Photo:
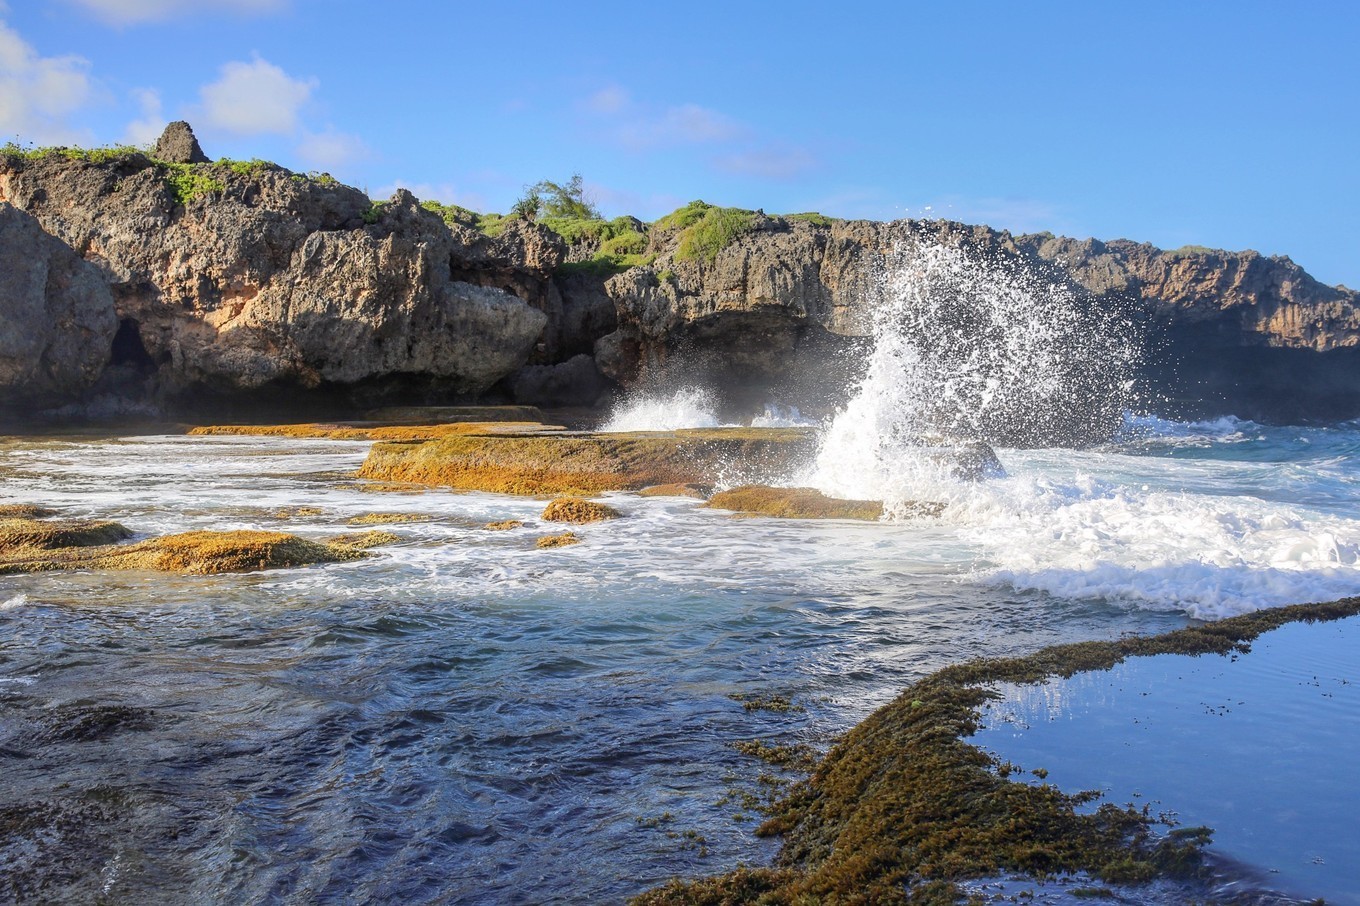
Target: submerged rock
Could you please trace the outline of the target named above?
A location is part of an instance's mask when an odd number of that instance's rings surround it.
[[[695,499],[706,499],[713,490],[712,485],[707,485],[688,483],[683,484],[674,483],[670,484],[656,485],[643,488],[638,491],[639,496],[648,497],[685,497]]]
[[[882,501],[850,500],[829,497],[817,490],[809,488],[782,488],[766,486],[744,486],[714,494],[704,506],[712,508],[730,510],[743,514],[804,519],[847,519],[867,521],[876,521],[882,517],[884,510]],[[936,515],[943,507],[933,504],[935,509],[924,514]]]
[[[548,504],[541,517],[545,521],[550,521],[580,524],[621,518],[622,513],[610,506],[581,498],[565,497],[554,500]]]
[[[521,527],[525,524],[519,520],[505,520],[486,523],[483,528],[492,531],[506,531],[516,529]]]
[[[348,533],[335,536],[328,541],[329,546],[358,550],[364,550],[396,543],[402,540],[398,535],[385,531],[374,530],[360,533]]]
[[[464,489],[528,495],[565,494],[594,494],[611,490],[633,490],[659,484],[706,483],[719,475],[745,477],[752,481],[777,479],[816,453],[817,442],[812,432],[801,429],[697,429],[676,431],[597,434],[550,432],[450,437],[419,443],[383,443],[375,445],[359,472],[361,478],[440,485]]]

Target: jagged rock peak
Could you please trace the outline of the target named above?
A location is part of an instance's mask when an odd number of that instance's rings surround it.
[[[209,158],[205,155],[188,122],[184,121],[176,121],[168,124],[156,144],[153,153],[153,157],[167,162],[193,164],[210,162]]]

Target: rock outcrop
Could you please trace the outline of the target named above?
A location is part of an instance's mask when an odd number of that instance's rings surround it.
[[[4,305],[13,310],[4,360],[31,363],[27,373],[12,363],[3,378],[32,397],[71,396],[104,372],[101,390],[166,399],[263,395],[275,388],[370,392],[366,400],[434,393],[441,399],[473,399],[529,360],[549,323],[541,294],[558,256],[533,248],[534,229],[509,231],[506,241],[457,235],[404,189],[378,206],[357,190],[262,163],[173,165],[133,152],[93,160],[90,155],[53,153],[0,156],[0,187],[5,235],[1,253],[26,266],[7,269]]]
[[[424,204],[403,189],[381,204],[325,175],[301,175],[262,161],[208,161],[187,123],[171,123],[152,155],[129,151],[8,150],[0,157],[0,405],[18,413],[105,396],[197,412],[207,403],[329,402],[337,413],[384,403],[516,402],[560,406],[594,405],[623,385],[705,383],[740,410],[772,400],[825,410],[839,403],[861,369],[886,260],[905,249],[943,243],[1014,263],[1078,291],[1094,309],[1125,311],[1147,329],[1149,351],[1141,377],[1151,398],[1175,413],[1227,412],[1279,420],[1360,416],[1360,296],[1315,281],[1289,259],[1195,248],[1166,251],[1130,242],[1023,235],[940,221],[837,221],[817,215],[770,216],[693,204],[649,226],[631,219],[543,225],[512,218],[486,220],[460,209]]]
[[[58,402],[75,397],[95,382],[108,362],[117,325],[113,295],[97,269],[62,241],[45,233],[36,219],[11,205],[0,203],[0,395],[17,404],[40,404]]]
[[[152,156],[159,160],[169,163],[189,164],[210,163],[209,159],[204,153],[189,124],[184,121],[176,121],[167,125],[152,151]]]

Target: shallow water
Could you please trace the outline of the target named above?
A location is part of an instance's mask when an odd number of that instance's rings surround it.
[[[1052,643],[1173,629],[1193,618],[1360,592],[1356,427],[1273,430],[1235,421],[1196,426],[1132,420],[1122,442],[1096,451],[998,451],[1009,476],[975,484],[931,477],[915,490],[953,504],[946,519],[888,525],[735,519],[687,501],[611,496],[627,518],[580,528],[581,546],[536,551],[542,502],[487,494],[375,493],[351,478],[367,443],[248,438],[9,439],[0,442],[0,498],[118,520],[142,535],[202,528],[275,528],[318,539],[355,529],[346,520],[371,512],[418,513],[431,521],[387,526],[404,540],[362,562],[229,577],[75,573],[0,578],[0,820],[39,816],[5,851],[7,894],[55,900],[280,902],[615,902],[674,875],[705,874],[772,856],[774,844],[752,836],[758,817],[734,792],[760,792],[767,767],[732,750],[734,740],[802,741],[821,747],[917,677],[967,656],[1028,652]],[[748,711],[729,695],[788,695],[803,711]],[[484,522],[523,518],[524,529],[490,533]]]
[[[1035,686],[1001,685],[1002,700],[988,705],[974,743],[1026,768],[1048,768],[1048,782],[1067,790],[1100,789],[1111,802],[1149,803],[1156,814],[1170,809],[1182,825],[1214,827],[1213,853],[1252,868],[1255,884],[1300,897],[1321,897],[1338,906],[1360,905],[1360,787],[1355,783],[1356,751],[1360,744],[1360,656],[1355,651],[1360,622],[1355,617],[1332,623],[1289,625],[1261,636],[1246,655],[1133,658],[1111,669]]]

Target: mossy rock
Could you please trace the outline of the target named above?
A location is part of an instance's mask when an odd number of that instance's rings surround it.
[[[881,501],[849,500],[829,497],[817,490],[808,488],[780,488],[765,486],[743,486],[714,494],[705,505],[712,508],[729,510],[748,515],[761,515],[782,518],[813,519],[845,519],[875,521],[882,517],[884,509]]]
[[[285,533],[254,531],[199,531],[161,537],[129,545],[111,545],[83,548],[71,547],[45,551],[33,548],[20,549],[0,558],[0,575],[77,569],[140,570],[192,574],[208,574],[249,571],[355,560],[365,556],[362,552],[349,547],[316,543]]]
[[[31,504],[6,504],[0,506],[0,520],[19,519],[44,519],[58,515],[58,511],[53,509]]]
[[[346,523],[353,526],[378,525],[430,522],[432,518],[429,514],[409,513],[371,513],[350,518]]]
[[[330,539],[328,543],[330,546],[355,550],[365,550],[401,542],[401,537],[391,532],[375,531],[341,534]]]
[[[536,540],[536,547],[540,549],[548,549],[569,546],[580,543],[580,538],[572,532],[563,532],[565,533],[541,536]]]
[[[672,483],[670,484],[656,485],[643,488],[636,493],[643,497],[682,497],[696,499],[706,499],[712,492],[712,485],[688,483]]]
[[[516,529],[523,527],[524,523],[519,520],[503,520],[490,522],[485,524],[484,528],[491,531],[506,531]]]
[[[541,517],[544,521],[583,524],[620,518],[622,514],[617,510],[607,505],[576,497],[562,497],[549,503]]]
[[[133,533],[122,525],[114,522],[93,520],[68,520],[52,521],[24,518],[0,519],[0,553],[25,549],[44,550],[85,547],[113,544],[131,537]]]
[[[816,453],[816,437],[805,429],[766,429],[736,428],[606,434],[553,432],[445,437],[421,443],[376,443],[357,475],[362,478],[391,482],[407,482],[522,495],[590,495],[613,490],[635,490],[652,485],[706,483],[719,474],[734,474],[759,480],[788,473]]]

